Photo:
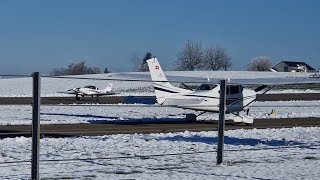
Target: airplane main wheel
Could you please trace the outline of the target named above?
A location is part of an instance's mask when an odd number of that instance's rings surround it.
[[[189,122],[196,122],[196,118],[197,116],[195,114],[191,113],[189,114],[187,114],[186,117],[186,121]]]

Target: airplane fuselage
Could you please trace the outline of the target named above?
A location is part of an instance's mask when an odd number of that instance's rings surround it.
[[[90,95],[88,96],[93,95],[97,95],[101,93],[103,92],[101,92],[97,89],[84,88],[80,88],[78,92],[79,95]]]
[[[219,112],[220,95],[219,90],[220,88],[218,84],[214,89],[210,90],[198,90],[185,93],[177,93],[164,97],[158,97],[161,102],[162,100],[162,105],[172,106],[180,108],[198,110],[200,111]],[[256,93],[254,91],[246,89],[240,89],[241,86],[233,86],[231,87],[239,87],[239,91],[236,93],[227,92],[226,97],[226,112],[228,113],[239,112],[247,109],[250,104],[254,101],[256,97]],[[227,88],[231,88],[228,85]]]
[[[85,97],[83,96],[89,96],[94,97],[94,96],[98,98],[100,96],[108,95],[112,95],[117,94],[113,91],[112,90],[112,83],[111,83],[104,89],[99,89],[95,86],[89,85],[84,87],[78,88],[69,89],[67,93],[70,94],[75,94],[77,100],[80,100],[80,98],[79,96]]]
[[[220,95],[220,84],[203,84],[196,90],[189,89],[185,89],[178,87],[173,86],[167,79],[157,59],[156,58],[152,58],[147,60],[148,65],[156,96],[158,104],[180,108],[197,110],[206,112],[206,111],[219,113]],[[245,89],[242,85],[228,84],[226,87],[226,113],[235,113],[239,114],[238,112],[245,110],[248,110],[250,105],[256,98],[256,90]],[[238,116],[234,118],[234,122],[243,122],[247,124],[253,123],[253,118],[249,116],[247,111],[247,115],[242,117]]]

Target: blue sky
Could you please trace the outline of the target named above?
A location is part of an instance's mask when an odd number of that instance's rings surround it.
[[[142,56],[148,51],[157,56],[164,69],[169,70],[174,68],[177,52],[181,50],[188,40],[201,41],[203,45],[219,45],[225,48],[232,58],[233,70],[242,70],[249,63],[251,58],[258,56],[270,56],[274,64],[282,60],[304,61],[315,68],[320,68],[320,0],[220,0],[130,0],[75,0],[35,1],[1,0],[0,5],[0,74],[23,74],[38,71],[46,74],[56,67],[66,66],[72,62],[83,60],[90,66],[107,67],[112,71],[132,71],[133,65],[131,60],[134,55]]]

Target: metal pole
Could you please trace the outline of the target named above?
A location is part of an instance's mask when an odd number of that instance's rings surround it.
[[[32,150],[31,179],[34,180],[38,180],[39,178],[39,152],[40,132],[40,99],[41,101],[40,92],[40,76],[39,72],[35,72],[32,74],[33,78],[33,98],[32,125]]]
[[[226,80],[221,80],[220,83],[220,96],[219,113],[218,132],[218,138],[217,157],[217,165],[219,165],[223,162],[223,158],[224,140],[225,120],[226,102]]]

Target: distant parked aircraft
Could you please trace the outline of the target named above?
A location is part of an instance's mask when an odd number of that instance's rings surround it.
[[[81,100],[81,97],[87,96],[96,97],[107,95],[112,95],[116,94],[112,89],[113,84],[111,83],[104,89],[99,90],[96,86],[90,85],[87,86],[70,89],[66,92],[61,92],[59,93],[75,94],[77,100]]]

